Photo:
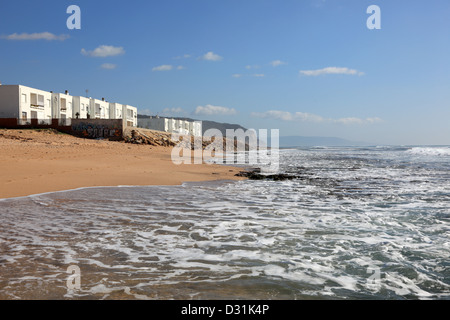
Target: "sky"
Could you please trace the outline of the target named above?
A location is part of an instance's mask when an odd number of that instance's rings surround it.
[[[20,84],[48,91],[61,92],[68,90],[73,96],[82,95],[135,106],[141,114],[186,117],[232,123],[255,129],[279,129],[281,136],[312,136],[335,137],[381,145],[450,145],[450,1],[384,0],[192,0],[69,1],[5,0],[0,2],[0,83],[5,84]],[[71,4],[80,7],[80,20],[73,20],[74,11],[66,12]],[[68,19],[70,23],[80,22],[80,29],[68,29]],[[378,6],[380,15],[368,10],[372,4]],[[379,22],[379,29],[370,27]]]

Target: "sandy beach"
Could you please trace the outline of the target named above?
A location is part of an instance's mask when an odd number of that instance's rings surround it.
[[[172,163],[170,155],[172,148],[146,145],[138,145],[113,141],[84,139],[65,134],[50,131],[26,130],[8,130],[0,129],[0,160],[2,164],[0,171],[1,182],[0,189],[0,199],[87,187],[129,185],[178,185],[187,181],[236,180],[244,179],[235,176],[241,169],[219,165],[176,165]]]

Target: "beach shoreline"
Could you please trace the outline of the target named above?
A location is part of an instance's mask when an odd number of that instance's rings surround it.
[[[0,160],[2,164],[0,171],[0,175],[2,182],[0,186],[0,199],[7,199],[46,193],[93,187],[108,187],[123,186],[180,185],[185,182],[193,182],[223,180],[245,180],[245,178],[235,176],[242,168],[216,164],[187,164],[175,165],[171,159],[171,147],[140,145],[114,141],[85,139],[49,130],[18,130],[0,129]]]

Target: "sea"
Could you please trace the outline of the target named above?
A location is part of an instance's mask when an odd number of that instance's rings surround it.
[[[0,299],[93,299],[204,300],[251,299],[284,300],[304,299],[371,300],[450,299],[450,146],[374,146],[370,147],[307,147],[280,150],[279,172],[296,175],[295,179],[282,181],[256,180],[188,183],[178,186],[129,186],[88,188],[0,200]]]

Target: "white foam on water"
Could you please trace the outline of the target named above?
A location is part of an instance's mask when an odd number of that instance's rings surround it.
[[[450,154],[450,148],[448,147],[415,147],[413,148],[406,151],[406,152],[410,154],[419,155],[423,155],[442,156],[449,156]]]
[[[378,148],[376,152],[333,149],[291,150],[282,154],[290,157],[289,166],[304,175],[304,179],[280,182],[266,181],[244,181],[220,184],[186,184],[174,187],[133,187],[84,189],[3,201],[0,210],[0,243],[1,277],[6,271],[21,274],[20,286],[35,281],[65,280],[67,266],[74,264],[81,268],[84,290],[74,295],[103,298],[121,291],[136,299],[148,297],[141,291],[148,287],[211,283],[245,279],[256,288],[267,279],[291,290],[291,295],[346,297],[346,292],[382,298],[392,296],[422,298],[449,298],[450,287],[445,263],[450,255],[449,222],[449,182],[442,170],[405,162],[404,149],[393,152],[388,148]],[[368,283],[370,268],[379,268],[381,280],[377,288]],[[0,288],[0,295],[21,296],[24,292]],[[48,277],[36,277],[35,270],[46,270]],[[107,281],[94,280],[106,276]]]

